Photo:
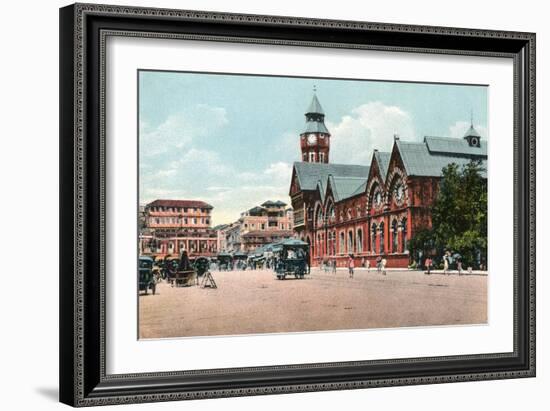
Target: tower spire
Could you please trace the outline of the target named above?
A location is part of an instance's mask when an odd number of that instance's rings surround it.
[[[314,83],[312,100],[305,113],[306,124],[301,134],[301,139],[302,161],[309,162],[328,163],[329,159],[330,141],[330,134],[324,122],[325,114],[317,96],[317,87]]]

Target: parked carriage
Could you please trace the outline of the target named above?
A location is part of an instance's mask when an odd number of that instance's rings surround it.
[[[180,270],[176,267],[176,270],[172,274],[169,280],[172,286],[188,286],[199,285],[202,277],[209,272],[210,260],[206,257],[198,257],[189,259],[189,265],[188,269]]]
[[[229,271],[233,269],[233,257],[231,254],[227,253],[219,253],[217,256],[217,261],[218,269],[221,271]]]
[[[154,295],[156,291],[156,279],[153,273],[153,258],[145,256],[139,256],[138,281],[138,291],[144,291],[147,295],[149,288],[152,292]]]
[[[243,252],[237,252],[233,254],[233,264],[235,269],[240,270],[246,270],[247,266],[248,254],[247,254]]]
[[[276,256],[275,271],[277,279],[281,280],[285,279],[287,275],[294,275],[295,278],[302,279],[309,273],[308,254],[309,256],[309,245],[305,242],[295,239],[287,239],[276,244]]]

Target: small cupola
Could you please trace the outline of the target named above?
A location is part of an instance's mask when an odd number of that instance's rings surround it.
[[[472,117],[470,126],[463,138],[467,141],[470,147],[481,147],[481,136],[474,127],[473,124],[473,119]]]

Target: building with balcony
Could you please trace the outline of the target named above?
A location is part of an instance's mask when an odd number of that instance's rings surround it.
[[[196,200],[165,200],[159,199],[145,205],[143,215],[145,226],[140,232],[140,253],[147,255],[164,256],[173,254],[178,255],[185,249],[191,256],[211,256],[217,254],[218,244],[217,232],[211,228],[211,215],[213,207],[205,202]]]
[[[287,204],[281,201],[273,201],[269,200],[259,205],[242,212],[239,219],[224,229],[225,239],[225,247],[222,251],[233,252],[249,252],[254,251],[257,247],[284,239],[292,237],[293,234],[292,229],[294,224],[293,211]]]

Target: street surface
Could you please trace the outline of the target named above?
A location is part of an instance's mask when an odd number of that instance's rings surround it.
[[[437,274],[427,275],[418,271],[388,271],[386,276],[373,270],[356,269],[354,279],[349,278],[347,271],[340,270],[335,274],[313,269],[311,274],[301,281],[288,276],[286,280],[277,280],[271,270],[212,272],[218,287],[214,289],[194,287],[172,287],[164,282],[157,284],[157,295],[139,295],[139,338],[159,338],[193,336],[247,334],[418,326],[469,324],[482,324],[487,322],[487,275],[447,275]]]

